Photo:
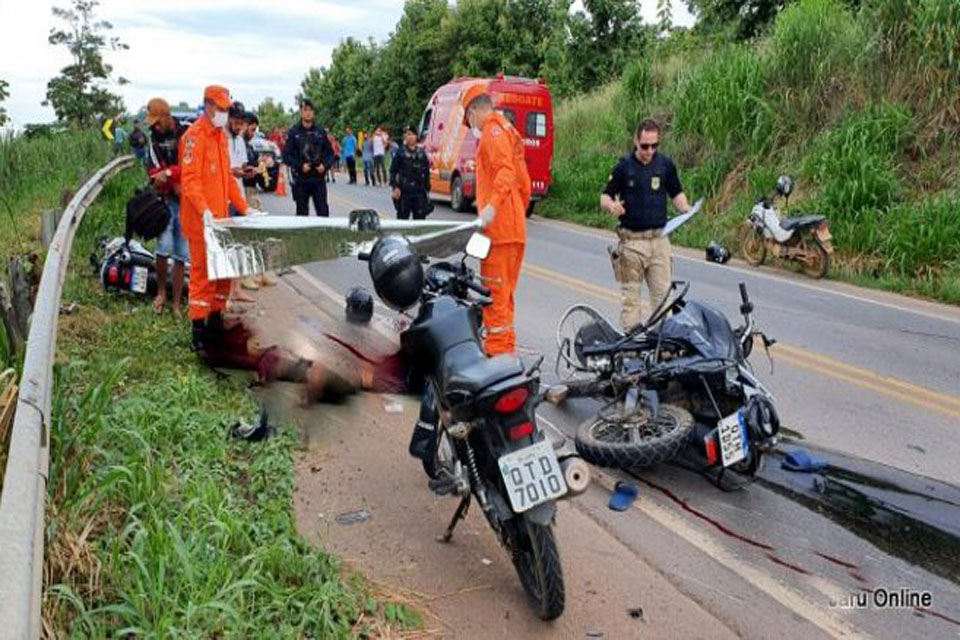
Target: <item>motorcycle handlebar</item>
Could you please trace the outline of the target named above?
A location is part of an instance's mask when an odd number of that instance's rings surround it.
[[[369,261],[371,257],[371,253],[369,252],[360,252],[358,255],[358,259],[362,261]]]
[[[748,293],[744,282],[739,283],[739,288],[742,302],[745,304],[749,302]]]
[[[467,284],[468,288],[481,296],[488,298],[491,296],[491,290],[487,287],[481,284],[472,281],[468,281]]]

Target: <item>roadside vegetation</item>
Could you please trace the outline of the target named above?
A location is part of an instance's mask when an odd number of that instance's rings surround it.
[[[599,194],[617,157],[630,151],[632,129],[640,119],[651,115],[665,124],[664,150],[678,162],[686,191],[694,198],[709,197],[706,214],[677,233],[677,243],[701,248],[714,239],[738,249],[739,230],[757,196],[772,193],[777,175],[786,172],[798,180],[798,192],[790,199],[790,215],[816,211],[829,217],[838,253],[833,276],[864,284],[960,304],[960,7],[954,0],[863,0],[855,10],[840,0],[800,0],[789,4],[757,38],[742,42],[729,33],[675,33],[625,69],[620,80],[587,94],[563,100],[557,110],[554,192],[537,210],[543,215],[611,229],[616,222],[598,209]]]
[[[95,279],[88,257],[101,236],[121,233],[124,202],[144,177],[137,168],[114,178],[106,186],[78,231],[62,303],[72,311],[61,316],[54,390],[44,577],[44,636],[98,638],[115,636],[182,637],[369,637],[422,626],[421,616],[408,606],[369,587],[361,576],[344,572],[337,559],[312,547],[296,533],[292,505],[294,477],[293,455],[301,440],[297,430],[281,426],[276,436],[255,444],[228,437],[229,426],[240,420],[254,420],[257,410],[245,376],[222,377],[200,364],[189,351],[187,322],[151,313],[149,301],[106,294]],[[107,145],[94,134],[71,131],[50,139],[7,139],[0,143],[0,186],[6,211],[0,233],[5,253],[40,251],[39,216],[41,209],[58,207],[63,185],[78,185],[110,158]]]

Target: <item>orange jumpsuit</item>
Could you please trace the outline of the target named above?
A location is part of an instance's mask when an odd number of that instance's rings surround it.
[[[207,274],[207,260],[203,229],[203,212],[209,209],[215,219],[229,217],[228,203],[232,203],[241,214],[246,214],[247,205],[232,174],[225,130],[215,126],[205,114],[191,125],[181,138],[179,150],[179,162],[181,169],[181,224],[184,236],[189,242],[191,262],[189,286],[189,320],[206,320],[212,313],[224,311],[230,292],[230,280],[209,280]]]
[[[493,303],[484,309],[484,324],[487,331],[484,347],[490,356],[515,352],[516,340],[514,322],[514,296],[520,274],[526,241],[526,211],[531,197],[531,183],[525,161],[523,140],[514,128],[500,113],[494,112],[484,121],[476,157],[477,193],[477,211],[482,212],[487,205],[494,206],[495,216],[484,232],[491,238],[491,250],[488,258],[481,263],[481,274],[491,291]]]

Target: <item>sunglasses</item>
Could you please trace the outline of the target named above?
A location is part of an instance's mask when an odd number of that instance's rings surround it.
[[[659,146],[659,142],[655,143],[641,143],[638,145],[640,149],[645,151],[651,149],[656,150]]]

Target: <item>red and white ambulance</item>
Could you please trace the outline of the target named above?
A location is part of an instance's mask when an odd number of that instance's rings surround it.
[[[526,149],[526,160],[532,183],[533,196],[528,214],[532,213],[534,202],[544,196],[552,183],[552,168],[554,129],[552,99],[550,92],[543,80],[499,75],[493,79],[459,78],[439,88],[433,95],[425,109],[418,129],[420,140],[431,161],[431,198],[448,199],[455,210],[464,212],[471,206],[476,193],[475,156],[478,142],[462,122],[466,106],[462,101],[468,90],[478,84],[484,85],[491,96],[495,106],[517,129],[523,138]]]

